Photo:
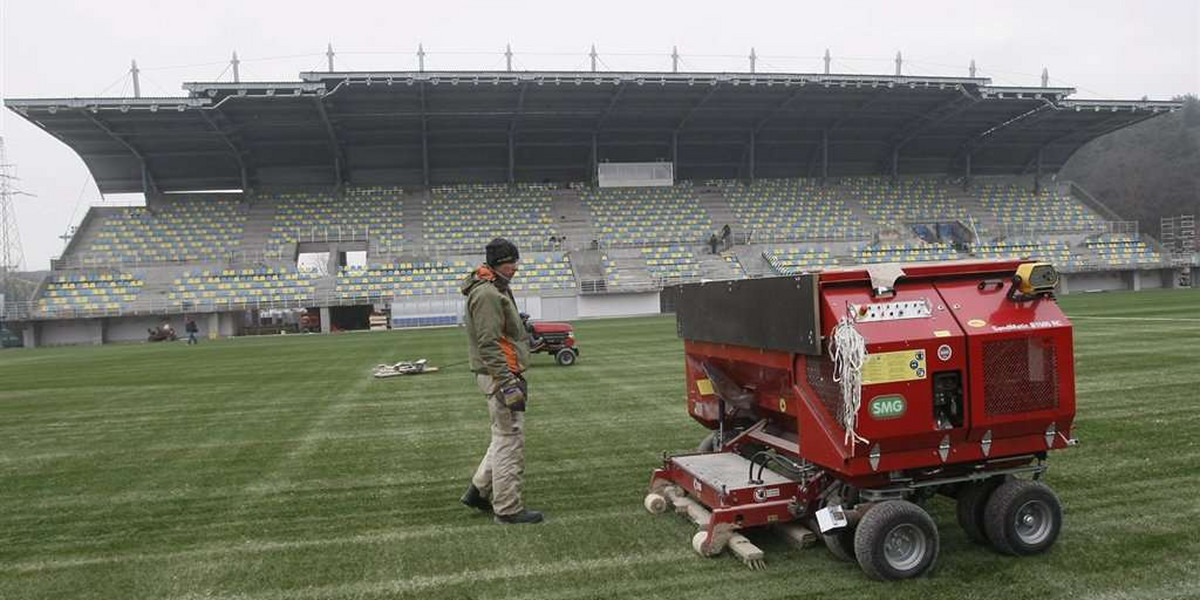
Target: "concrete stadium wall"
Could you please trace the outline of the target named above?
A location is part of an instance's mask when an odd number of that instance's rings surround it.
[[[568,296],[566,297],[546,297],[541,299],[541,311],[538,319],[549,321],[567,321],[579,318],[579,296]]]
[[[105,342],[122,342],[145,341],[148,335],[147,330],[166,322],[170,323],[179,335],[184,335],[184,319],[180,316],[141,316],[139,317],[129,317],[111,318],[105,320]],[[202,323],[201,319],[198,323]]]
[[[659,314],[661,310],[658,291],[640,293],[588,295],[578,297],[578,317],[614,317]]]
[[[103,319],[72,319],[68,320],[45,321],[37,325],[36,344],[40,346],[85,345],[98,345],[103,343]]]

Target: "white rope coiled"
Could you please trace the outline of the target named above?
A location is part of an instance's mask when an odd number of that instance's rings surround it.
[[[856,429],[861,401],[862,371],[867,355],[866,342],[862,335],[857,331],[849,318],[843,316],[832,332],[832,344],[830,350],[834,363],[833,381],[840,384],[843,403],[838,418],[845,432],[845,444],[860,443],[868,443],[867,439],[857,434]]]

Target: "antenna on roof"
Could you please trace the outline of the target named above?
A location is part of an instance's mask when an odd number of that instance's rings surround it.
[[[328,63],[328,72],[334,72],[334,58],[335,54],[332,48],[331,41],[327,46],[327,50],[326,55]]]
[[[671,57],[672,59],[672,73],[678,73],[678,67],[679,55],[677,50],[677,46],[673,46]]]
[[[419,43],[418,48],[417,54],[418,60],[418,66],[419,72],[425,72],[425,59],[426,53],[423,48],[423,44]]]
[[[1049,79],[1048,70],[1046,67],[1044,67],[1041,76],[1041,88],[1048,88]]]
[[[505,56],[506,60],[506,71],[511,72],[512,70],[512,58],[513,54],[511,48],[511,44],[506,44]]]
[[[595,44],[591,44],[591,49],[589,54],[591,67],[591,72],[597,72],[597,60],[598,56],[596,51]]]
[[[824,74],[829,76],[830,70],[831,58],[830,49],[826,48],[824,56]]]
[[[239,69],[240,61],[237,54],[236,49],[232,54],[231,64],[232,70],[233,79],[234,83],[240,82],[240,76]]]
[[[131,60],[131,71],[130,69],[134,91],[134,98],[141,98],[140,79],[139,75],[140,71],[135,60]]]
[[[752,74],[756,72],[756,62],[757,58],[755,48],[752,46],[749,57],[750,71]]]
[[[976,61],[972,58],[970,62],[969,69],[969,75],[971,78],[975,78],[977,69],[976,68]]]
[[[902,76],[902,62],[903,64],[901,53],[900,51],[897,51],[895,62],[896,67],[895,70],[895,76]]]

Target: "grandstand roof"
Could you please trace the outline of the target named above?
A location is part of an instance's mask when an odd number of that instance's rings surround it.
[[[985,78],[750,73],[456,72],[309,72],[292,82],[187,83],[187,97],[11,99],[5,105],[74,149],[86,163],[102,192],[180,191],[331,184],[413,184],[476,181],[590,181],[595,161],[676,161],[676,177],[689,179],[841,175],[961,173],[969,166],[973,174],[1019,174],[1037,170],[1056,171],[1084,142],[1180,106],[1176,102],[1071,100],[1072,88],[995,87]]]

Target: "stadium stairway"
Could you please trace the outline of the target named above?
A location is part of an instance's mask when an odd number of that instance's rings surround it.
[[[580,248],[588,247],[591,241],[597,239],[590,215],[578,191],[573,189],[553,190],[549,192],[552,199],[550,210],[551,217],[554,222],[554,227],[559,235],[566,236],[567,242],[564,246],[565,249]],[[575,257],[572,253],[572,264],[575,264]],[[599,265],[598,252],[595,265]]]
[[[247,219],[243,230],[242,249],[249,253],[260,252],[264,250],[273,227],[278,204],[272,196],[265,195],[252,198],[248,204]]]
[[[724,258],[721,254],[712,255],[707,247],[701,248],[697,247],[692,249],[699,264],[701,280],[717,280],[740,279],[746,278],[737,266]]]
[[[771,277],[777,275],[770,265],[763,256],[763,250],[768,246],[758,245],[746,245],[742,246],[735,246],[734,252],[738,259],[748,278]]]
[[[967,211],[972,218],[978,235],[976,242],[990,241],[1000,233],[1000,229],[998,221],[993,213],[985,208],[976,196],[968,192],[959,192],[953,195],[954,200]],[[970,224],[963,224],[969,227]]]
[[[177,267],[150,267],[133,272],[143,281],[140,293],[134,302],[130,303],[129,310],[139,312],[161,312],[168,304],[168,295],[173,286],[173,281],[180,276],[183,271],[193,269],[217,269],[224,268],[221,263],[198,262],[189,264],[187,269],[181,269]]]
[[[601,260],[601,251],[588,249],[581,250],[572,250],[567,253],[577,282],[581,291],[587,286],[588,292],[601,291],[593,288],[596,284],[591,282],[605,282],[605,272]]]
[[[617,265],[620,275],[620,282],[616,285],[609,283],[609,291],[636,290],[651,289],[657,287],[656,283],[650,274],[640,248],[611,248],[603,252]]]
[[[717,188],[704,186],[696,188],[698,203],[708,214],[713,225],[717,229],[716,234],[726,224],[730,224],[735,240],[740,232],[741,225],[724,195]]]
[[[86,253],[96,239],[98,233],[103,226],[105,219],[109,216],[127,209],[115,207],[100,207],[94,206],[89,208],[61,256],[60,260],[69,263],[81,252]]]
[[[430,193],[428,189],[410,190],[406,188],[402,197],[404,221],[403,233],[404,237],[404,247],[409,248],[426,248],[424,229],[425,210],[430,198]],[[371,256],[376,256],[377,248],[371,247]]]

